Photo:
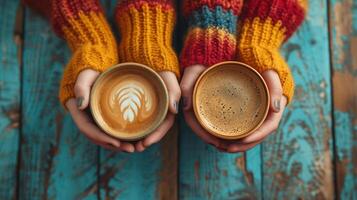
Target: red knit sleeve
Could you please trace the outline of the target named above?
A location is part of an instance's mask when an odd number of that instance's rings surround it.
[[[186,67],[197,64],[201,64],[207,67],[222,61],[230,60],[234,60],[236,55],[236,30],[237,18],[241,10],[243,4],[243,0],[185,0],[183,6],[183,12],[185,17],[188,22],[188,29],[180,59],[181,63],[181,66]]]

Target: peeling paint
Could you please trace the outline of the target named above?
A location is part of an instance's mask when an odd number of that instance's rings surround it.
[[[19,109],[17,108],[13,109],[12,109],[8,111],[5,111],[5,114],[8,118],[10,122],[7,126],[6,125],[5,131],[10,131],[8,130],[19,128],[20,123],[19,119],[20,121],[20,116]]]
[[[351,0],[344,0],[346,1],[336,3],[333,9],[335,16],[333,20],[334,27],[336,32],[335,39],[338,49],[343,49],[344,45],[343,37],[350,34],[352,32],[352,28],[353,22],[352,13],[351,9],[353,5],[353,1]],[[337,59],[339,63],[343,63],[346,58],[344,53],[342,52],[344,51],[340,51],[340,55],[339,53]]]
[[[236,160],[236,166],[242,171],[246,181],[248,185],[253,185],[254,183],[254,181],[253,174],[247,170],[246,163],[246,156],[244,155],[245,156],[238,157]]]
[[[356,91],[357,85],[357,77],[355,77],[349,72],[342,72],[336,71],[333,76],[334,93],[333,98],[334,96],[334,102],[335,108],[343,112],[348,112],[357,114],[357,95]],[[354,123],[357,124],[357,122]]]
[[[350,59],[352,60],[350,70],[354,75],[357,75],[357,36],[354,36],[350,38],[350,55],[351,55]]]
[[[178,151],[178,128],[176,122],[173,127],[169,131],[166,136],[163,140],[161,144],[161,157],[162,163],[161,161],[160,179],[158,182],[157,192],[158,194],[158,199],[165,199],[176,200],[178,195],[178,188],[177,184],[178,180]]]

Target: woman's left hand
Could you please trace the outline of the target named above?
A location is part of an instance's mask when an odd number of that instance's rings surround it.
[[[173,125],[175,121],[175,116],[178,112],[179,103],[181,96],[181,92],[179,84],[175,74],[173,72],[167,71],[162,71],[164,72],[159,72],[159,74],[165,83],[168,90],[169,96],[169,112],[168,112],[166,117],[162,124],[152,133],[148,136],[142,140],[137,142],[135,146],[136,151],[141,152],[143,151],[151,145],[160,141],[166,134]]]
[[[221,151],[224,151],[232,153],[239,152],[243,152],[248,150],[259,144],[268,136],[275,131],[278,127],[287,102],[286,97],[282,93],[282,86],[278,74],[272,70],[265,71],[262,75],[268,86],[271,98],[270,110],[266,119],[261,126],[253,133],[245,138],[233,141],[229,141],[218,138],[210,134],[200,125],[195,116],[192,106],[192,95],[194,86],[199,76],[206,68],[200,64],[186,68],[180,85],[184,102],[184,116],[187,123],[196,134],[204,141],[214,146]]]

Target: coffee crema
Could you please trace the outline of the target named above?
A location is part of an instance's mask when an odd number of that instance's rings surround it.
[[[193,105],[196,116],[203,127],[212,134],[223,139],[238,139],[246,136],[258,128],[266,118],[269,106],[269,95],[267,87],[262,77],[253,69],[243,63],[233,62],[225,62],[216,65],[210,68],[202,74],[196,84],[194,91],[194,96]]]
[[[104,131],[111,135],[121,139],[130,140],[136,140],[145,136],[156,129],[163,120],[166,115],[168,107],[168,99],[167,90],[163,82],[159,76],[148,68],[135,63],[125,63],[102,74],[96,83],[92,90],[91,99],[91,106],[93,115],[96,121]]]

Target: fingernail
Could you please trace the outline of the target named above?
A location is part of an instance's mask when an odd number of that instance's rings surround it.
[[[77,107],[80,108],[82,106],[84,98],[82,97],[78,97],[77,100]]]
[[[182,98],[183,104],[184,105],[182,106],[187,107],[187,98],[185,97]]]
[[[277,111],[280,111],[280,99],[274,101],[274,106]]]
[[[179,105],[178,102],[175,101],[174,103],[175,113],[177,114],[178,113],[178,109]]]

